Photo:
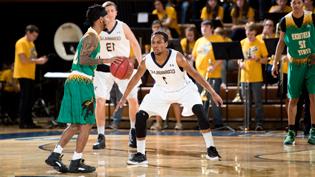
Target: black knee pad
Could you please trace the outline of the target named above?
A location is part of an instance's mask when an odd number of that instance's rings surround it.
[[[197,104],[193,106],[192,109],[193,112],[197,117],[200,130],[205,130],[210,128],[209,121],[207,117],[206,116],[203,106],[201,104]]]
[[[144,138],[146,135],[146,122],[149,116],[147,112],[140,110],[141,111],[137,112],[136,117],[136,121],[135,125],[136,129],[136,137],[139,138]]]

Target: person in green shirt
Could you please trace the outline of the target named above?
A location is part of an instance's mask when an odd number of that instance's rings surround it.
[[[297,108],[297,104],[300,96],[301,96],[303,83],[305,82],[309,95],[310,101],[310,110],[312,126],[308,138],[308,143],[315,145],[315,69],[315,15],[310,12],[303,10],[304,4],[303,0],[291,0],[291,6],[293,11],[281,19],[280,24],[280,36],[276,51],[275,58],[273,65],[272,73],[274,77],[278,74],[278,61],[279,61],[285,45],[288,47],[288,56],[289,60],[288,73],[288,97],[289,101],[288,106],[288,119],[289,129],[284,141],[284,145],[291,145],[295,143],[295,137],[296,135],[294,131]]]
[[[64,91],[64,95],[62,100],[60,112],[58,118],[58,122],[65,123],[69,125],[64,131],[58,143],[55,147],[53,151],[46,160],[46,164],[50,165],[60,172],[87,173],[95,171],[96,168],[85,164],[82,157],[82,153],[87,142],[93,124],[95,124],[94,103],[95,102],[94,89],[92,78],[97,64],[112,63],[112,62],[119,63],[122,61],[116,57],[108,59],[99,59],[100,47],[99,35],[105,28],[106,17],[107,13],[103,7],[99,5],[94,5],[89,7],[86,14],[87,22],[91,26],[84,35],[79,42],[74,58],[71,70],[71,73],[65,82]],[[78,134],[75,151],[74,153],[69,168],[61,162],[62,150],[70,140],[77,132]]]

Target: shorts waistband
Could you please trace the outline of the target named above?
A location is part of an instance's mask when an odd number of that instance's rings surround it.
[[[295,58],[289,57],[289,61],[290,63],[299,64],[311,64],[311,65],[315,64],[315,58],[310,57],[304,58]]]
[[[69,76],[69,78],[72,78],[76,76],[77,75],[81,76],[85,79],[88,79],[92,81],[93,79],[93,77],[81,72],[77,71],[72,71]]]

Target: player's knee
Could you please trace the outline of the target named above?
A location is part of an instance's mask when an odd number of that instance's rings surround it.
[[[202,105],[201,104],[197,104],[193,106],[192,110],[193,112],[196,116],[197,117],[200,130],[202,130],[209,129],[210,127],[209,122],[207,118]]]
[[[294,106],[296,106],[298,103],[299,99],[297,98],[298,99],[295,98],[293,99],[289,99],[289,105]]]
[[[147,112],[140,110],[141,111],[137,112],[136,117],[136,125],[135,123],[136,130],[136,134],[137,138],[142,138],[146,136],[146,122],[149,116]]]

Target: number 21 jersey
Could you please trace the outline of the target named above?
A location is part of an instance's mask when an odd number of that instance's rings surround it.
[[[112,30],[110,31],[106,30],[101,32],[100,35],[100,41],[101,47],[100,54],[101,58],[108,58],[116,56],[122,56],[129,57],[130,53],[130,44],[129,40],[126,39],[125,34],[123,28],[123,22],[118,20],[116,20],[116,22]]]

